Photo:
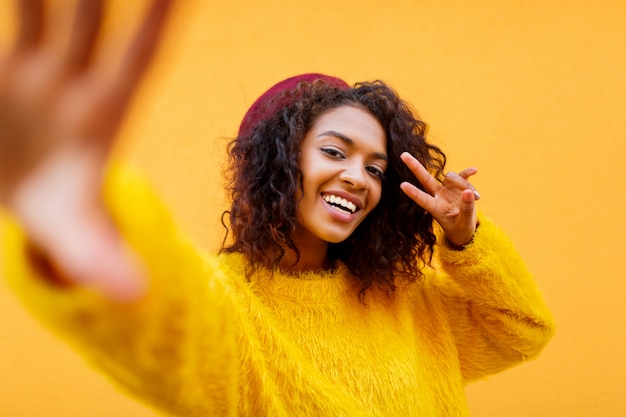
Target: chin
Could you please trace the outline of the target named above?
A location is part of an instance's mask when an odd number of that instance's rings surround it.
[[[345,233],[329,233],[324,236],[323,239],[328,243],[336,244],[341,243],[345,241],[351,236],[352,232],[348,233],[343,232]]]

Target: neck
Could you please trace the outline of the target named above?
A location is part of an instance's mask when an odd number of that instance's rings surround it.
[[[316,271],[330,268],[330,263],[327,256],[328,248],[328,242],[319,241],[314,244],[309,243],[303,245],[303,242],[295,242],[300,254],[299,260],[295,251],[290,249],[286,249],[286,252],[279,265],[282,269],[295,272]]]

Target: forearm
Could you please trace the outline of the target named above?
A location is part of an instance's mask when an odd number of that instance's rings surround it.
[[[438,256],[444,269],[451,278],[442,288],[446,305],[459,346],[460,355],[467,379],[474,379],[482,374],[495,372],[537,355],[549,341],[554,331],[554,321],[531,274],[510,241],[499,228],[488,219],[481,215],[480,224],[472,243],[459,252],[445,247],[438,248]]]
[[[85,356],[135,394],[154,398],[167,398],[173,404],[164,404],[166,408],[184,406],[176,403],[178,396],[183,403],[184,390],[191,382],[209,379],[221,381],[218,387],[236,386],[236,353],[237,327],[234,323],[233,311],[227,283],[214,258],[204,258],[183,238],[151,191],[124,173],[117,173],[107,184],[106,199],[119,230],[145,266],[149,279],[147,291],[141,299],[131,303],[122,303],[111,301],[96,291],[77,285],[64,285],[50,281],[44,270],[33,265],[28,253],[28,239],[18,223],[5,217],[2,226],[3,274],[30,310],[65,340],[69,341]]]

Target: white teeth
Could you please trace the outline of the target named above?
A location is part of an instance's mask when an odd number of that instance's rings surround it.
[[[357,207],[354,203],[350,202],[343,198],[334,195],[330,195],[326,194],[323,197],[325,201],[329,203],[338,205],[353,213],[356,211]]]

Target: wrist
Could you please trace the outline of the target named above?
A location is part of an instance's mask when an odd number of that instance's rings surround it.
[[[55,266],[51,259],[41,250],[30,241],[28,241],[25,249],[25,253],[30,265],[37,274],[47,283],[55,287],[62,288],[68,288],[73,286],[73,282],[63,275]]]
[[[458,251],[462,251],[463,250],[473,242],[476,232],[479,226],[479,223],[477,222],[475,227],[470,237],[464,241],[465,242],[460,244],[455,242],[448,238],[448,236],[445,236],[445,243],[448,248],[452,250]]]
[[[447,238],[445,239],[445,243],[448,248],[455,251],[460,251],[464,250],[467,246],[471,244],[473,240],[473,235],[472,237],[468,242],[461,245],[456,244],[452,242]]]

